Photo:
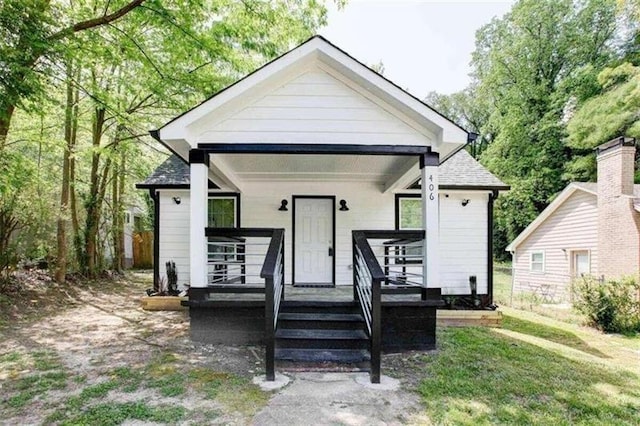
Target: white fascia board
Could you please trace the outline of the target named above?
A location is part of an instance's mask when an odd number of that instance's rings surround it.
[[[579,190],[595,195],[592,191],[587,190],[572,183],[566,187],[536,218],[536,219],[529,224],[505,249],[505,251],[514,252],[518,245],[519,245],[525,240],[548,218],[575,192]]]
[[[395,174],[384,184],[383,191],[384,194],[400,189],[405,188],[410,185],[418,179],[420,175],[419,162],[417,158],[409,158],[402,166],[398,168]]]

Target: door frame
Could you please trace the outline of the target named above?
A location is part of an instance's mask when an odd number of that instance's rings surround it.
[[[296,199],[326,199],[331,200],[332,204],[332,246],[333,250],[332,263],[332,277],[331,284],[315,285],[298,285],[298,287],[314,287],[318,288],[325,287],[335,287],[336,267],[336,195],[292,195],[292,256],[291,269],[292,273],[291,280],[292,285],[296,287],[295,278],[295,260],[296,248],[295,250],[296,232],[295,226],[296,220]]]

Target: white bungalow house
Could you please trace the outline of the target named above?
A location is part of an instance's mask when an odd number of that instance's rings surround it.
[[[173,260],[177,267],[179,284],[188,284],[192,339],[232,343],[263,342],[267,349],[267,377],[273,377],[274,359],[309,359],[356,360],[363,350],[370,361],[373,381],[379,380],[379,351],[433,346],[435,342],[435,308],[442,304],[439,294],[470,295],[472,284],[485,305],[492,301],[491,245],[492,205],[499,192],[508,188],[462,149],[473,135],[321,37],[317,35],[151,133],[174,154],[138,187],[150,190],[156,205],[155,280],[163,280],[163,263]],[[353,287],[351,301],[291,301],[286,298],[294,286],[298,294]]]
[[[553,201],[506,249],[513,254],[513,282],[514,292],[536,294],[543,300],[549,302],[569,301],[571,297],[571,282],[578,276],[589,275],[605,279],[629,275],[639,276],[640,270],[640,185],[634,185],[635,157],[635,140],[630,138],[618,138],[597,147],[598,182],[575,182],[568,185]]]

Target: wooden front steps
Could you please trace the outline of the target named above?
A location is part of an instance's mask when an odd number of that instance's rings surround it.
[[[278,329],[276,333],[276,359],[280,361],[308,363],[334,363],[353,364],[366,362],[370,360],[369,345],[369,339],[366,333],[364,320],[356,304],[352,302],[283,302],[278,319]]]

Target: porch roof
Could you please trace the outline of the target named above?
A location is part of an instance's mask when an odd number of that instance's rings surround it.
[[[361,181],[391,177],[404,160],[407,167],[414,167],[415,157],[345,155],[341,156],[323,155],[301,156],[295,163],[289,162],[286,155],[264,154],[252,156],[237,154],[215,154],[219,156],[224,155],[228,164],[233,166],[239,178],[248,181],[259,181],[269,177],[277,177],[281,180],[316,180],[325,179],[330,181],[344,179],[344,171],[348,171],[352,180]],[[457,188],[478,189],[488,188],[502,190],[509,188],[470,156],[465,150],[461,150],[440,165],[440,188],[445,189]],[[190,183],[189,165],[177,155],[171,155],[143,182],[137,185],[140,188],[188,188]],[[289,168],[286,172],[282,172],[285,162]],[[335,173],[341,169],[343,173]],[[290,164],[295,164],[293,170]]]

